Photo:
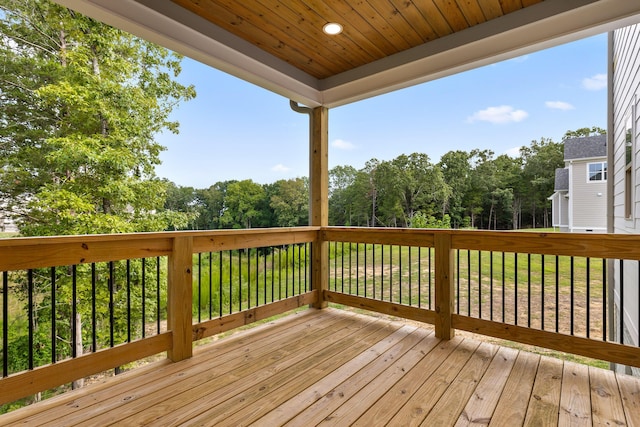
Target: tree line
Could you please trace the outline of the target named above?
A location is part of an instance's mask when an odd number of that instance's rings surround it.
[[[376,227],[436,227],[443,228],[514,229],[550,226],[551,204],[548,198],[554,191],[555,169],[564,166],[563,143],[547,138],[540,138],[520,148],[518,156],[496,155],[493,151],[476,149],[470,151],[454,150],[445,153],[436,164],[424,153],[403,154],[389,161],[370,159],[361,170],[351,166],[337,166],[329,171],[329,225]],[[262,185],[250,180],[218,182],[206,189],[179,186],[167,180],[166,209],[186,214],[189,220],[185,228],[202,229],[303,226],[308,224],[308,178],[295,178]],[[592,127],[567,132],[562,139],[604,133],[603,129]]]

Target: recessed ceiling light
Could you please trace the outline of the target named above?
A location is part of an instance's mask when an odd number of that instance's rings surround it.
[[[324,25],[323,30],[326,34],[331,35],[336,35],[341,33],[343,29],[342,25],[341,25],[337,23],[328,23]]]

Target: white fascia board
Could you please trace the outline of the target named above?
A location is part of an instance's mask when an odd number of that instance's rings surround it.
[[[640,22],[640,0],[548,0],[522,10],[408,50],[322,81],[323,105],[334,107],[440,78],[590,36],[635,23]]]
[[[321,93],[318,89],[319,80],[311,76],[186,10],[167,0],[74,0],[52,0],[59,4],[172,50],[232,75],[310,107],[321,106]]]

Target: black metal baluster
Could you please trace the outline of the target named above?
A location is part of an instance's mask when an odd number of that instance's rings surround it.
[[[51,331],[51,362],[52,364],[56,363],[56,338],[57,334],[56,325],[56,268],[51,266]]]
[[[392,302],[393,300],[393,249],[393,245],[389,245],[389,301]]]
[[[146,259],[142,257],[141,262],[142,273],[141,298],[141,308],[142,314],[141,312],[142,322],[142,338],[145,338],[146,334]]]
[[[502,274],[502,305],[501,303],[502,309],[502,321],[504,324],[505,320],[505,291],[506,287],[505,280],[505,252],[501,252],[502,260],[501,266]]]
[[[587,257],[586,260],[586,337],[590,339],[590,296],[591,292],[590,273],[590,258]]]
[[[527,255],[527,327],[531,328],[531,255],[529,252]]]
[[[341,292],[344,293],[344,272],[345,268],[344,263],[345,265],[344,254],[345,256],[344,249],[344,242],[341,242],[341,265],[342,263],[341,272]]]
[[[574,290],[575,286],[574,281],[574,258],[572,255],[570,258],[570,335],[574,336]]]
[[[280,300],[282,297],[282,268],[281,264],[282,254],[282,246],[280,246],[278,250],[278,299]]]
[[[352,244],[353,243],[349,242],[349,276],[348,274],[349,280],[349,287],[348,285],[349,295],[353,294],[352,293],[352,248]]]
[[[218,260],[219,275],[218,273],[219,278],[218,289],[218,294],[219,302],[218,300],[219,307],[219,311],[218,313],[219,317],[223,317],[223,254],[223,250],[218,253],[219,262]]]
[[[110,347],[114,347],[114,325],[115,321],[114,310],[114,295],[115,289],[114,276],[114,262],[110,261],[108,264],[109,272],[108,284],[109,300],[109,327]]]
[[[471,257],[470,250],[467,250],[467,307],[468,311],[466,315],[471,316]]]
[[[57,335],[56,326],[56,268],[51,266],[51,363],[56,363],[56,333]]]
[[[238,288],[239,304],[238,311],[242,311],[242,277],[241,279],[242,271],[242,264],[241,266],[242,259],[242,255],[241,250],[237,250],[238,256]]]
[[[411,281],[412,277],[412,262],[411,258],[412,246],[409,246],[408,249],[408,297],[409,305],[412,306],[412,285]]]
[[[514,286],[515,302],[514,307],[515,325],[518,325],[518,253],[514,253],[514,260],[515,258],[514,267]]]
[[[602,335],[603,337],[603,341],[607,341],[607,260],[603,258],[602,263],[602,271],[603,275],[602,279],[603,285],[603,331]]]
[[[541,330],[545,330],[545,274],[545,255],[541,253],[541,311]]]
[[[359,245],[360,244],[356,243],[356,273],[355,271],[356,277],[356,295],[359,296]]]
[[[29,344],[28,349],[28,369],[31,370],[34,368],[34,357],[33,353],[34,343],[34,296],[33,270],[29,269],[27,274],[28,276],[28,319],[29,323],[28,328],[28,340]]]
[[[556,254],[556,332],[560,331],[560,258]]]
[[[479,250],[478,253],[478,295],[479,299],[478,306],[478,318],[482,319],[482,264],[481,266],[482,251]]]
[[[624,283],[624,260],[620,259],[619,262],[619,277],[620,289],[619,296],[620,294],[619,321],[619,329],[620,339],[619,337],[620,344],[624,344]]]
[[[229,314],[233,313],[233,308],[232,304],[233,296],[233,258],[231,250],[228,251],[229,255]]]
[[[247,281],[248,285],[247,292],[248,308],[251,308],[251,280],[250,273],[251,275],[250,264],[251,262],[250,249],[246,249],[247,253]],[[240,266],[240,268],[240,273],[242,270]]]
[[[199,252],[198,255],[198,288],[197,305],[197,309],[198,313],[197,315],[199,324],[201,321],[201,305],[202,283],[202,253]]]
[[[77,357],[77,352],[76,348],[77,342],[77,337],[76,339],[78,323],[76,320],[77,314],[77,266],[72,264],[72,299],[71,328],[71,335],[72,333],[71,344],[72,348],[71,350],[72,358]]]
[[[417,276],[418,282],[418,287],[417,292],[418,290],[418,306],[420,309],[421,305],[422,292],[421,288],[422,264],[421,251],[421,247],[418,247],[418,278]]]
[[[431,247],[429,247],[428,250],[428,305],[429,309],[432,309],[432,283],[431,262]]]
[[[384,245],[385,244],[381,245],[381,276],[380,281],[381,285],[380,298],[381,301],[384,301]]]
[[[131,277],[130,260],[126,260],[126,275],[127,297],[127,342],[131,342],[131,287],[130,289],[131,283]]]
[[[92,350],[93,352],[97,351],[97,344],[96,321],[96,283],[97,279],[96,274],[96,267],[95,263],[91,263],[91,280],[92,284],[91,287],[92,296],[91,300],[92,308]]]
[[[334,291],[337,291],[338,269],[337,258],[338,260],[338,242],[333,242],[334,244]]]
[[[398,303],[402,304],[402,246],[398,246],[398,257],[399,271],[398,269],[399,284]]]
[[[213,319],[213,275],[212,262],[213,264],[212,257],[212,252],[207,253],[209,257],[208,261],[209,275],[209,320]]]
[[[3,275],[3,354],[3,377],[8,377],[8,326],[9,322],[8,313],[8,272],[4,270]]]
[[[456,313],[460,315],[460,302],[461,298],[460,291],[460,249],[456,250],[456,276],[457,296],[456,300],[457,304],[457,308]]]
[[[156,257],[156,324],[157,334],[160,334],[161,330],[161,262],[160,257]]]

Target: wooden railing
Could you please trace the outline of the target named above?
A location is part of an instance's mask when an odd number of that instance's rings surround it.
[[[634,301],[625,301],[624,292],[613,292],[614,281],[623,282],[625,268],[638,270],[640,255],[640,236],[620,235],[434,230],[330,228],[321,230],[322,239],[327,241],[333,258],[329,263],[329,287],[324,296],[328,301],[435,324],[437,335],[443,338],[451,337],[456,329],[630,366],[640,367],[640,348],[625,337],[620,307],[638,305],[638,279],[621,287],[633,290]],[[618,309],[612,310],[614,299]],[[632,339],[640,343],[640,336]]]
[[[330,302],[384,313],[433,324],[439,337],[449,340],[458,329],[633,366],[640,366],[640,348],[622,341],[620,314],[610,312],[612,297],[619,302],[624,296],[612,292],[614,280],[630,262],[636,269],[640,255],[640,237],[615,235],[322,227],[299,228],[11,239],[0,240],[0,271],[3,275],[2,296],[3,377],[0,381],[0,403],[5,403],[163,352],[174,362],[191,356],[194,341],[305,305],[321,307]],[[12,315],[24,309],[31,348],[44,347],[50,356],[43,362],[30,353],[28,366],[20,370],[8,369]],[[51,329],[39,332],[33,318],[34,307],[48,307]],[[19,301],[9,297],[17,292]]]
[[[0,271],[2,275],[2,325],[0,333],[2,337],[2,377],[0,381],[0,405],[164,352],[174,361],[190,357],[194,341],[305,305],[317,302],[317,292],[311,289],[312,265],[310,261],[313,244],[318,236],[318,228],[307,228],[202,232],[185,232],[5,239],[0,241]],[[229,269],[223,276],[221,268],[214,277],[214,268],[207,271],[212,283],[228,300],[224,310],[215,310],[210,306],[208,319],[201,319],[202,284],[198,282],[207,266],[206,260],[229,261]],[[266,277],[280,274],[271,268],[270,272],[253,265],[247,258],[259,250],[281,263],[282,271],[288,272],[288,263],[298,267],[293,274],[285,273],[284,283],[278,283],[277,294],[265,289],[260,298],[250,299],[258,293],[258,277],[264,285]]]

